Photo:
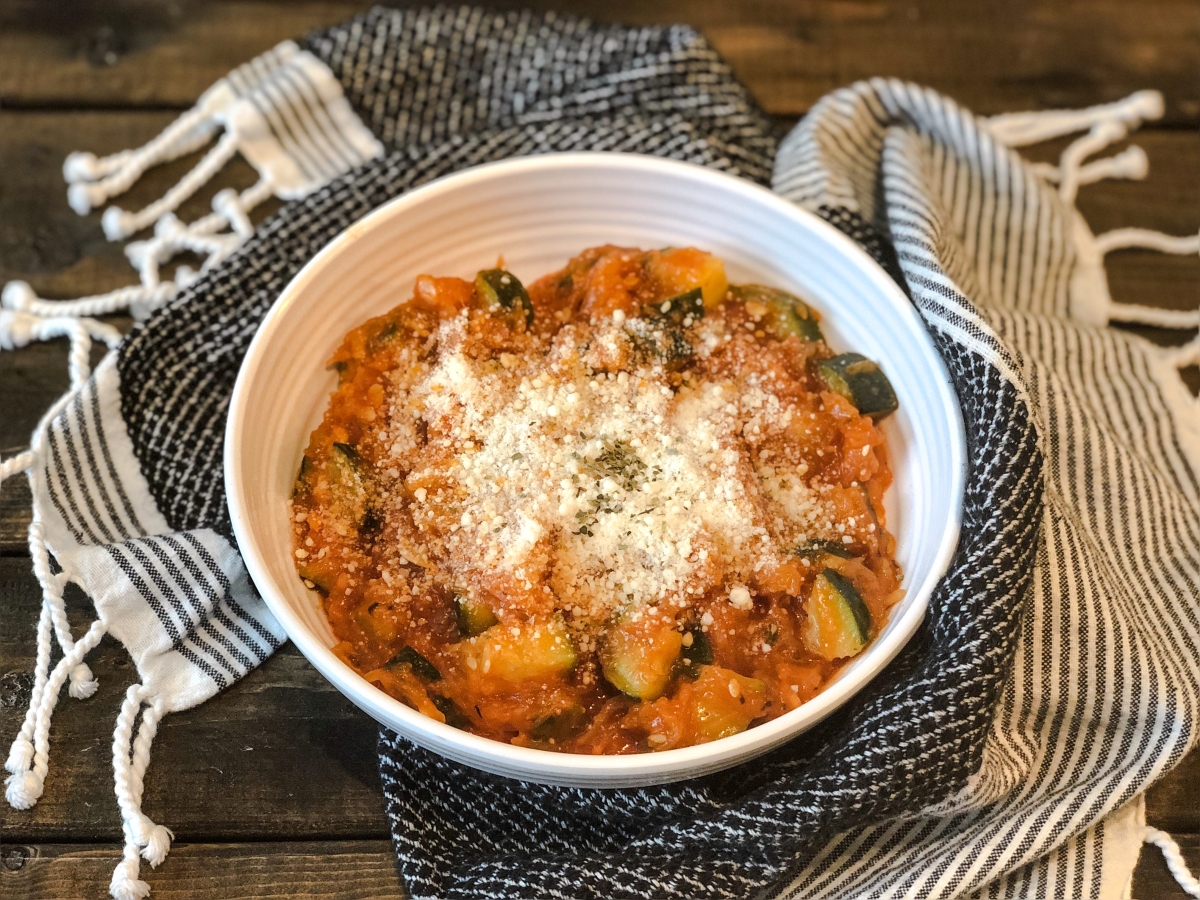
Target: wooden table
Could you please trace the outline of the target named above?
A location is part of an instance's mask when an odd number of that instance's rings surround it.
[[[1152,86],[1167,99],[1165,120],[1136,135],[1151,159],[1151,176],[1142,183],[1107,183],[1083,189],[1079,204],[1097,232],[1128,223],[1187,234],[1200,224],[1200,8],[1196,0],[1010,0],[1004,3],[964,3],[959,0],[751,0],[534,0],[532,4],[633,23],[686,21],[702,28],[770,113],[792,122],[826,91],[861,77],[884,73],[919,81],[948,93],[980,113],[1095,104]],[[350,0],[235,0],[196,2],[4,0],[0,5],[0,279],[25,278],[45,297],[71,297],[126,285],[131,275],[118,246],[104,242],[97,215],[79,218],[65,204],[60,163],[74,148],[106,153],[144,143],[228,70],[285,38],[340,21],[368,5]],[[146,783],[146,811],[176,831],[177,842],[165,866],[145,872],[156,897],[230,898],[276,896],[395,897],[403,893],[390,852],[375,758],[376,725],[341,697],[289,646],[237,686],[194,710],[164,719]],[[0,898],[104,898],[122,838],[111,782],[111,734],[123,690],[136,676],[125,653],[109,639],[90,658],[101,688],[89,702],[61,701],[52,732],[51,768],[42,800],[30,813],[1,808]],[[30,496],[23,482],[5,485],[0,501],[0,746],[6,751],[21,720],[31,683],[37,593],[24,543]],[[0,450],[6,456],[24,448],[40,414],[66,387],[66,349],[62,341],[0,355]],[[1200,261],[1127,251],[1109,259],[1116,298],[1194,309],[1200,292]],[[1175,833],[1194,865],[1200,865],[1200,754],[1193,754],[1147,794],[1148,820]],[[1136,898],[1183,897],[1152,848],[1136,870]],[[152,172],[121,205],[133,209],[158,196],[196,161],[194,157]],[[248,185],[254,173],[236,164],[227,178],[183,209],[185,220],[204,213],[213,190],[226,184]],[[87,602],[77,595],[70,600],[77,625],[87,620]],[[1146,330],[1153,339],[1180,337]],[[1186,373],[1196,391],[1200,373]]]

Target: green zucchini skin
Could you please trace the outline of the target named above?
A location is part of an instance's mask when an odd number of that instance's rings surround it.
[[[704,665],[711,665],[713,661],[713,651],[711,643],[707,635],[701,630],[697,628],[691,631],[692,643],[682,649],[681,653],[695,666]]]
[[[466,716],[461,712],[453,701],[443,696],[433,693],[429,693],[429,699],[445,718],[447,725],[462,730],[468,729],[470,723]]]
[[[891,383],[876,363],[857,353],[845,353],[828,359],[820,360],[816,365],[816,375],[827,389],[846,398],[863,414],[870,416],[878,422],[898,409],[898,401]]]
[[[399,335],[399,325],[395,322],[390,322],[369,338],[367,345],[369,352],[375,352],[395,340]]]
[[[713,652],[711,643],[705,633],[697,627],[685,632],[684,641],[690,633],[691,639],[691,645],[681,647],[680,655],[675,665],[674,675],[694,681],[700,676],[702,666],[713,664]]]
[[[660,364],[669,371],[677,371],[687,364],[695,352],[682,326],[669,321],[656,321],[648,319],[634,319],[627,327],[628,333],[638,354],[642,357]]]
[[[368,493],[363,471],[364,463],[355,448],[349,444],[334,442],[326,464],[326,471],[329,477],[332,499],[332,505],[339,518],[349,522],[356,529],[360,528],[367,514],[368,508]]]
[[[871,617],[863,599],[851,582],[838,572],[826,567],[817,577],[805,606],[808,619],[804,634],[805,641],[811,651],[829,660],[851,657],[861,652],[870,639]]]
[[[684,328],[686,320],[690,317],[694,321],[704,317],[705,311],[702,288],[696,287],[672,297],[646,304],[643,309],[643,317],[653,320],[664,320]]]
[[[860,594],[851,582],[840,573],[827,567],[822,573],[822,577],[829,581],[850,609],[854,617],[858,630],[864,641],[868,639],[872,624],[870,614]]]
[[[478,271],[474,282],[476,290],[486,309],[499,309],[505,312],[523,314],[526,326],[532,325],[534,315],[532,301],[523,285],[516,276],[506,270],[498,268]]]
[[[327,596],[332,591],[333,585],[328,577],[318,573],[310,566],[305,566],[298,569],[299,577],[312,583],[318,591]]]
[[[477,636],[498,623],[498,619],[487,605],[472,600],[463,594],[456,594],[454,598],[456,619],[460,631],[464,636],[471,637]]]
[[[731,286],[730,293],[734,298],[743,302],[754,301],[767,306],[770,311],[766,317],[766,325],[781,338],[794,335],[807,342],[815,342],[825,340],[816,315],[810,307],[797,297],[779,289],[755,284]]]
[[[293,499],[311,489],[311,476],[315,468],[307,455],[303,455],[299,468],[297,476],[292,489],[291,498]]]
[[[825,554],[844,559],[853,558],[854,554],[843,544],[834,541],[819,539],[814,539],[798,546],[792,550],[792,554],[798,557],[813,558]]]
[[[576,736],[583,731],[587,724],[587,717],[583,708],[576,706],[572,706],[561,711],[544,717],[536,722],[530,732],[530,736],[534,741],[545,742],[553,741],[558,742],[564,741]]]
[[[441,674],[430,661],[410,646],[405,646],[385,664],[385,668],[393,668],[400,665],[409,665],[414,675],[426,682],[435,682],[441,680]]]

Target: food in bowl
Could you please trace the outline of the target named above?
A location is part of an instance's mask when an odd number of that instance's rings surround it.
[[[896,409],[895,392],[877,365],[854,353],[835,353],[823,340],[819,317],[799,299],[767,285],[728,285],[722,260],[694,248],[643,251],[605,245],[587,251],[527,287],[502,267],[479,272],[473,280],[420,276],[410,300],[350,331],[330,362],[340,381],[301,461],[292,500],[295,563],[307,588],[319,592],[341,659],[385,692],[433,718],[479,735],[523,746],[599,755],[659,751],[717,740],[779,716],[810,699],[870,642],[904,592],[882,500],[892,478],[880,420]]]

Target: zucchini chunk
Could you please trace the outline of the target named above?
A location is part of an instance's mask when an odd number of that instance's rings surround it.
[[[608,628],[601,641],[598,654],[605,678],[619,690],[629,696],[643,700],[655,700],[664,693],[672,677],[682,646],[682,636],[671,623],[651,623],[645,618],[638,622],[620,621]]]
[[[326,595],[332,592],[336,579],[330,573],[319,568],[312,561],[298,569],[299,577],[312,583],[318,591]]]
[[[578,655],[561,614],[556,614],[549,619],[520,626],[514,635],[512,627],[496,626],[459,644],[466,657],[468,667],[485,676],[495,676],[514,683],[531,680],[540,680],[570,672],[578,664]]]
[[[683,293],[699,287],[706,308],[713,309],[724,299],[728,288],[728,282],[722,260],[712,254],[689,247],[679,248],[667,248],[646,253],[642,260],[648,276],[664,290]]]
[[[311,476],[314,470],[314,466],[307,455],[303,455],[297,476],[292,489],[291,498],[294,499],[298,496],[311,491]]]
[[[753,720],[762,715],[766,701],[766,686],[762,681],[744,676],[734,671],[710,665],[702,666],[699,677],[691,688],[693,700],[692,717],[696,731],[705,743],[745,731]]]
[[[832,569],[826,568],[816,578],[812,592],[805,604],[807,620],[803,633],[804,642],[810,651],[827,660],[833,660],[854,656],[864,648],[868,640],[872,623],[869,611],[857,590],[844,576]]]
[[[898,401],[889,380],[876,363],[856,353],[845,353],[816,363],[816,375],[829,390],[846,398],[862,413],[879,421],[898,409]]]
[[[769,308],[762,320],[780,339],[795,335],[805,342],[824,341],[817,314],[810,307],[797,297],[778,289],[756,284],[731,286],[730,291],[734,298],[744,303],[756,302]]]
[[[405,646],[386,663],[384,667],[389,669],[404,665],[409,666],[415,676],[426,682],[435,682],[441,680],[441,674],[429,660],[410,646]]]
[[[819,539],[815,539],[806,542],[794,548],[791,553],[795,556],[812,559],[818,558],[823,554],[845,559],[853,558],[851,551],[843,544],[835,541]]]
[[[462,634],[469,637],[477,636],[498,623],[498,619],[486,604],[472,599],[460,593],[454,596],[456,618],[459,629]]]
[[[347,520],[357,529],[366,518],[368,494],[362,471],[363,463],[355,448],[348,444],[335,442],[329,455],[326,469],[331,493],[331,507],[339,518]]]
[[[558,712],[543,717],[537,720],[529,733],[531,738],[536,741],[543,742],[553,741],[560,742],[574,737],[583,731],[587,723],[586,713],[581,706],[572,706]]]
[[[438,710],[445,717],[445,723],[453,727],[463,730],[467,729],[470,723],[466,716],[461,712],[453,701],[446,697],[436,694],[430,694],[429,699]]]
[[[694,321],[703,317],[705,312],[702,288],[696,287],[672,297],[646,304],[643,310],[643,316],[648,319],[666,321],[681,327],[689,317]]]
[[[400,623],[391,606],[382,602],[364,599],[352,614],[353,619],[369,640],[373,643],[385,646],[395,644],[400,636]],[[337,579],[335,574],[334,581],[336,587]]]
[[[674,371],[682,368],[694,354],[694,349],[687,337],[683,327],[664,318],[656,319],[643,318],[631,320],[627,330],[636,351],[643,358],[661,363],[667,370]]]
[[[534,317],[533,305],[527,291],[515,275],[503,269],[496,268],[477,272],[474,285],[485,309],[498,309],[508,312],[522,312],[526,326],[531,325]]]

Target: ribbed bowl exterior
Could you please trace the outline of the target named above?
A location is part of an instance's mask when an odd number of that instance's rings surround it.
[[[225,450],[226,479],[234,530],[252,579],[298,648],[336,687],[368,714],[425,747],[471,766],[522,780],[585,787],[638,786],[695,777],[745,761],[814,726],[878,673],[914,633],[957,544],[966,447],[957,402],[943,365],[910,302],[873,260],[838,230],[753,184],[688,164],[632,155],[580,153],[537,156],[483,166],[441,179],[390,202],[354,225],[327,246],[289,285],[267,315],[243,363],[231,405]],[[888,527],[896,534],[907,594],[874,642],[816,698],[789,714],[736,736],[692,748],[627,756],[581,756],[514,747],[459,731],[423,716],[370,685],[330,652],[333,639],[315,595],[304,589],[293,568],[288,504],[291,487],[310,432],[319,423],[337,378],[323,367],[348,330],[409,298],[417,274],[471,276],[499,260],[524,281],[555,270],[584,248],[607,243],[636,247],[697,246],[724,259],[731,282],[760,282],[791,290],[820,311],[827,340],[837,350],[854,350],[880,362],[895,387],[901,409],[885,423],[895,480],[886,502]]]

